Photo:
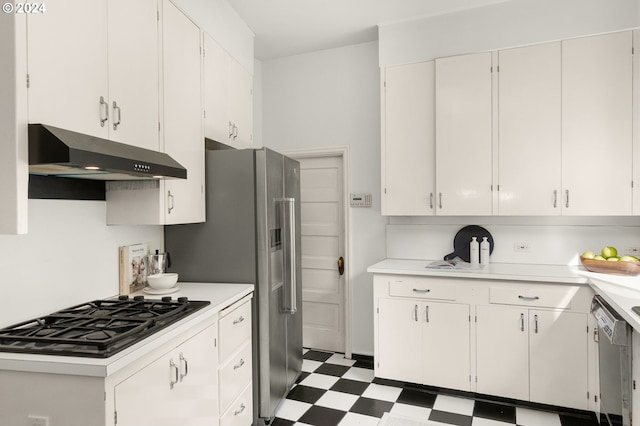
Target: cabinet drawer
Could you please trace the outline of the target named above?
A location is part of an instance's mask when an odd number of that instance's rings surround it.
[[[455,285],[427,280],[420,280],[405,279],[401,280],[393,280],[389,282],[389,296],[406,297],[445,300],[456,300],[456,287]]]
[[[489,292],[489,302],[495,304],[522,305],[526,306],[571,309],[571,305],[574,296],[580,288],[576,286],[543,287],[529,286],[522,286],[522,288],[490,287]]]
[[[220,363],[225,363],[227,358],[233,353],[247,340],[251,338],[251,302],[248,301],[227,313],[223,311],[220,315],[224,315],[219,322],[219,357]]]
[[[241,392],[244,387],[251,381],[252,375],[252,348],[250,341],[246,341],[244,347],[230,358],[226,364],[220,366],[219,373],[219,391],[220,411],[224,412],[231,403]]]
[[[220,426],[246,426],[251,425],[253,421],[252,390],[252,383],[250,382],[241,394],[231,405],[228,409],[222,416],[220,420]]]

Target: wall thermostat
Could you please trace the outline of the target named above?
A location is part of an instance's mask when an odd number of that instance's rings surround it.
[[[351,193],[350,196],[350,207],[372,207],[372,194],[358,193]]]

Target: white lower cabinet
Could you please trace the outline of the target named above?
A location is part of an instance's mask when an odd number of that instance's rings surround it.
[[[588,349],[587,314],[562,310],[531,310],[526,307],[491,305],[479,305],[476,310],[477,330],[476,360],[477,366],[477,392],[482,393],[542,403],[582,409],[587,409],[588,369],[587,355]]]
[[[145,367],[115,387],[115,402],[116,422],[117,426],[135,426],[214,425],[218,422],[217,353],[215,343],[217,336],[217,324],[214,324]],[[140,409],[146,406],[150,409]]]
[[[597,410],[597,357],[593,355],[596,344],[590,337],[593,331],[589,312],[593,291],[585,285],[515,282],[383,274],[375,274],[374,279],[374,352],[376,377],[397,380],[584,410]]]
[[[388,343],[381,345],[377,360],[377,375],[387,378],[463,390],[470,390],[469,327],[469,305],[464,304],[385,298],[380,298],[378,305],[378,319],[379,323],[378,338]]]

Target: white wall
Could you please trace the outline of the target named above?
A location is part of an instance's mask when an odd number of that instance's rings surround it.
[[[163,226],[106,226],[106,203],[101,201],[39,200],[29,200],[29,233],[22,235],[0,235],[0,291],[4,301],[0,310],[0,328],[77,304],[100,298],[110,297],[118,294],[118,247],[139,242],[150,243],[150,249],[160,249],[163,242]]]
[[[342,146],[349,146],[350,152],[349,176],[351,192],[373,193],[373,208],[352,208],[351,216],[352,258],[345,257],[350,266],[353,291],[352,316],[352,352],[360,354],[373,354],[372,295],[371,275],[366,272],[367,267],[385,257],[385,219],[380,214],[380,125],[378,47],[376,42],[367,43],[262,62],[262,142],[264,146],[279,150],[295,150]]]
[[[380,26],[379,31],[380,55],[379,60],[380,66],[394,65],[414,62],[452,55],[485,51],[613,31],[640,26],[640,0],[514,0],[474,9],[417,20]]]

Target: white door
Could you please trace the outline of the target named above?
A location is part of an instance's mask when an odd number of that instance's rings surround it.
[[[499,51],[499,184],[499,215],[560,215],[561,165],[561,42],[555,42]]]
[[[531,310],[529,316],[530,342],[530,398],[532,402],[536,402],[559,405],[584,410],[588,409],[588,368],[587,355],[588,349],[587,314],[583,313],[569,312],[562,310],[553,311]]]
[[[396,380],[421,383],[425,362],[423,358],[423,345],[421,335],[424,325],[424,302],[406,299],[379,298],[377,317],[378,325],[378,335],[375,339],[384,343],[379,346],[376,360],[376,376]],[[441,371],[447,370],[441,367]]]
[[[477,392],[529,401],[529,368],[528,313],[527,308],[508,306],[493,306],[479,305],[476,309],[477,322],[476,326],[477,346],[476,352],[477,372]]]
[[[563,215],[631,215],[632,208],[632,32],[615,33],[562,41],[562,182],[564,189]]]
[[[436,132],[436,161],[437,215],[492,215],[492,60],[491,53],[480,53],[439,59],[435,60]]]
[[[435,167],[435,70],[434,61],[390,67],[383,69],[382,138],[382,215],[434,215]]]
[[[303,346],[339,352],[345,352],[345,277],[339,272],[338,259],[345,257],[344,231],[343,184],[342,156],[299,159],[301,172],[301,235],[303,322]]]

